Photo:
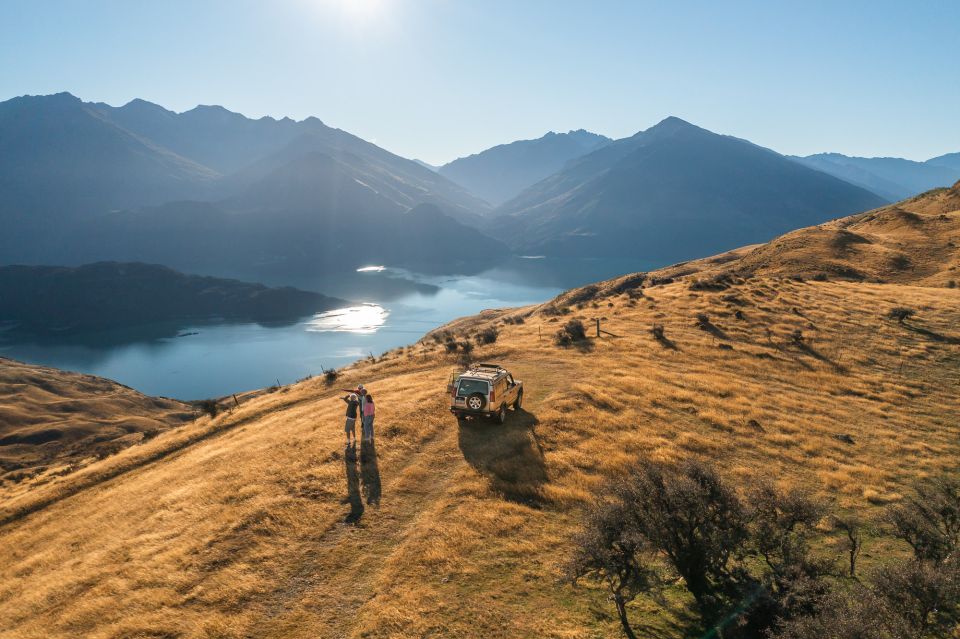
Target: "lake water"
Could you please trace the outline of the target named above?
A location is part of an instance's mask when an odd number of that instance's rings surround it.
[[[471,276],[425,276],[376,267],[337,280],[344,284],[338,287],[327,280],[325,289],[306,286],[352,300],[361,300],[344,309],[320,314],[286,325],[235,324],[154,326],[52,339],[0,338],[0,356],[109,378],[146,393],[188,400],[220,396],[277,384],[287,384],[308,375],[319,375],[323,369],[338,368],[371,354],[378,355],[393,348],[415,342],[427,332],[455,318],[476,313],[484,309],[520,306],[546,301],[563,290],[617,274],[641,270],[638,264],[593,261],[557,264],[537,259],[516,259],[506,267]]]

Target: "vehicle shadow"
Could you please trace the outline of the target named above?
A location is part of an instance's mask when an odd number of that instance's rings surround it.
[[[367,504],[375,506],[379,504],[381,496],[381,481],[376,450],[374,442],[368,442],[364,441],[361,445],[360,452],[360,474],[361,492]]]
[[[521,409],[509,412],[505,423],[501,425],[491,420],[472,420],[461,423],[458,435],[459,447],[466,461],[478,472],[489,479],[492,489],[510,501],[537,508],[541,507],[545,501],[542,491],[543,484],[548,481],[543,450],[536,435],[537,418],[531,413]]]
[[[360,470],[358,466],[358,460],[357,451],[355,445],[349,445],[345,448],[344,455],[345,472],[347,484],[347,496],[343,501],[350,504],[350,510],[343,520],[347,523],[355,524],[358,523],[363,514],[364,510],[360,487]]]

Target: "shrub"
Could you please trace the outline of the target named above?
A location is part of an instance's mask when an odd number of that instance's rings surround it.
[[[461,344],[465,344],[466,342],[459,343],[451,337],[451,339],[445,342],[444,346],[447,353],[453,353],[457,351]]]
[[[659,341],[663,341],[665,338],[665,330],[663,324],[653,324],[651,331],[654,338]]]
[[[888,318],[897,320],[901,323],[913,317],[915,314],[915,310],[905,307],[893,307],[888,313]]]
[[[700,312],[696,314],[696,322],[698,327],[702,330],[707,330],[711,327],[711,323],[708,314]]]
[[[324,379],[325,383],[329,385],[334,383],[338,379],[339,373],[334,369],[329,369],[324,372]]]
[[[568,346],[576,342],[582,341],[586,339],[585,327],[581,321],[576,319],[571,319],[556,333],[555,340],[558,345],[563,346]]]
[[[611,292],[616,295],[626,292],[629,294],[638,293],[638,297],[642,296],[640,289],[647,278],[646,273],[636,273],[625,277],[616,285],[612,288]]]
[[[734,282],[733,274],[727,272],[723,272],[705,279],[693,279],[689,286],[689,290],[700,291],[719,291],[728,289]]]
[[[212,418],[216,417],[219,411],[219,406],[216,400],[212,399],[207,399],[199,401],[198,406],[202,412],[208,415]]]
[[[957,282],[954,280],[950,280],[946,283],[946,287],[950,289],[953,289],[957,287]]]
[[[483,345],[496,343],[498,336],[498,331],[495,327],[491,326],[480,331],[476,336],[477,343]]]

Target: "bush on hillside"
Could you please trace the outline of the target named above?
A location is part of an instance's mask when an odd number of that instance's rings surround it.
[[[219,410],[219,406],[216,400],[212,399],[206,399],[199,402],[198,406],[202,412],[208,415],[212,418],[215,418],[218,414]]]
[[[476,335],[476,342],[481,345],[492,344],[496,342],[499,334],[497,328],[490,326],[483,329]]]
[[[915,314],[915,310],[905,307],[893,307],[888,313],[888,318],[897,320],[901,323],[913,317]]]
[[[586,335],[585,328],[581,320],[571,319],[556,333],[555,338],[557,345],[562,346],[568,346],[574,343],[582,341],[586,339]]]
[[[677,466],[645,461],[604,487],[584,519],[567,572],[573,579],[588,578],[600,581],[608,588],[627,636],[633,636],[624,605],[636,596],[649,595],[652,601],[661,601],[660,589],[679,580],[694,599],[708,634],[738,639],[808,639],[812,637],[880,637],[906,639],[948,636],[960,621],[960,479],[947,476],[917,487],[915,496],[888,511],[897,535],[915,547],[913,560],[883,563],[862,582],[836,573],[829,538],[817,526],[828,517],[828,506],[802,489],[781,490],[765,479],[738,491],[711,467],[693,460]],[[836,527],[847,534],[851,577],[862,542],[858,523],[836,519]]]

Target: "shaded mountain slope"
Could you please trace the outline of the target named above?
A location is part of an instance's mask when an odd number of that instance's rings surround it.
[[[45,212],[61,216],[86,214],[105,209],[155,203],[194,195],[218,177],[218,173],[124,129],[107,119],[96,109],[69,94],[63,93],[50,96],[29,96],[0,103],[0,203],[3,207],[34,214]]]
[[[517,141],[507,144],[499,145],[473,155],[457,159],[437,169],[440,174],[465,187],[493,205],[498,205],[518,195],[521,191],[560,170],[569,161],[584,155],[611,142],[609,138],[580,129],[559,134],[551,131],[539,139]]]
[[[268,118],[253,120],[219,107],[201,106],[180,115],[139,99],[119,108],[83,102],[67,93],[53,96],[25,96],[0,103],[0,222],[6,231],[0,238],[0,254],[4,263],[80,263],[104,260],[145,260],[234,276],[241,274],[234,266],[254,255],[259,261],[309,264],[309,253],[329,254],[331,244],[343,245],[342,238],[327,237],[307,252],[300,251],[299,237],[315,238],[317,230],[338,219],[337,229],[359,218],[372,229],[397,226],[403,213],[422,204],[432,204],[464,223],[478,225],[489,205],[433,171],[311,117],[301,122]],[[241,235],[236,246],[220,241],[213,251],[188,262],[181,259],[203,234]],[[419,262],[441,263],[440,255],[431,255],[434,244],[420,244]],[[149,250],[139,255],[126,243],[143,236]],[[442,248],[458,238],[430,236]],[[289,234],[280,238],[275,227],[285,228]],[[326,263],[338,265],[342,252]],[[258,245],[258,233],[269,241]],[[309,277],[310,269],[295,274]]]
[[[925,162],[917,162],[900,158],[873,158],[851,157],[835,153],[824,153],[803,157],[792,158],[801,163],[867,189],[889,200],[901,200],[934,188],[947,186],[960,179],[960,165],[950,166],[949,157],[935,158]]]
[[[960,287],[960,182],[950,188],[938,189],[886,207],[792,232],[764,245],[746,247],[712,258],[685,263],[663,270],[661,276],[668,277],[697,272],[700,277],[708,278],[727,273],[789,277],[840,279],[858,281],[891,282],[934,287]]]
[[[102,262],[77,267],[27,266],[0,267],[0,323],[15,322],[18,330],[33,332],[53,332],[101,330],[157,323],[221,320],[270,322],[289,321],[348,304],[342,300],[292,288],[273,288],[239,281],[183,274],[162,266],[139,263]]]
[[[707,288],[700,281],[760,246],[647,274],[637,274],[577,289],[539,306],[483,312],[436,330],[414,345],[347,368],[333,385],[317,378],[261,394],[214,418],[205,417],[0,503],[0,636],[201,636],[314,637],[318,636],[569,637],[619,636],[606,590],[560,580],[581,510],[604,479],[623,472],[637,457],[661,460],[706,459],[737,480],[761,473],[786,486],[804,486],[870,523],[861,569],[910,552],[886,533],[882,508],[903,499],[915,479],[953,468],[959,455],[960,291],[916,285],[930,276],[890,283],[794,280],[770,266],[736,273]],[[474,359],[505,363],[525,384],[524,411],[509,414],[507,423],[458,426],[447,410],[444,388],[459,356],[444,345],[448,338],[474,342],[479,330],[497,328],[497,342],[474,347]],[[662,603],[641,598],[630,605],[630,617],[656,637],[702,636],[691,602],[678,585]],[[341,390],[363,382],[377,399],[377,447],[344,454]],[[611,334],[567,349],[553,344],[552,333],[570,318],[590,323],[597,316]],[[916,317],[901,323],[886,316],[895,305],[916,308]],[[952,207],[946,194],[933,194],[929,211]],[[824,521],[826,544],[837,542],[838,534]],[[650,335],[653,324],[664,326],[664,341]]]
[[[189,405],[170,399],[149,397],[107,379],[21,363],[0,357],[0,498],[7,499],[26,493],[131,445],[148,440],[173,427],[195,418],[195,412]]]
[[[611,144],[575,161],[558,173],[533,186],[499,208],[499,218],[489,227],[525,253],[567,256],[633,255],[668,263],[772,238],[793,228],[868,209],[884,203],[881,197],[740,139],[715,134],[675,118],[669,118],[650,129]]]

